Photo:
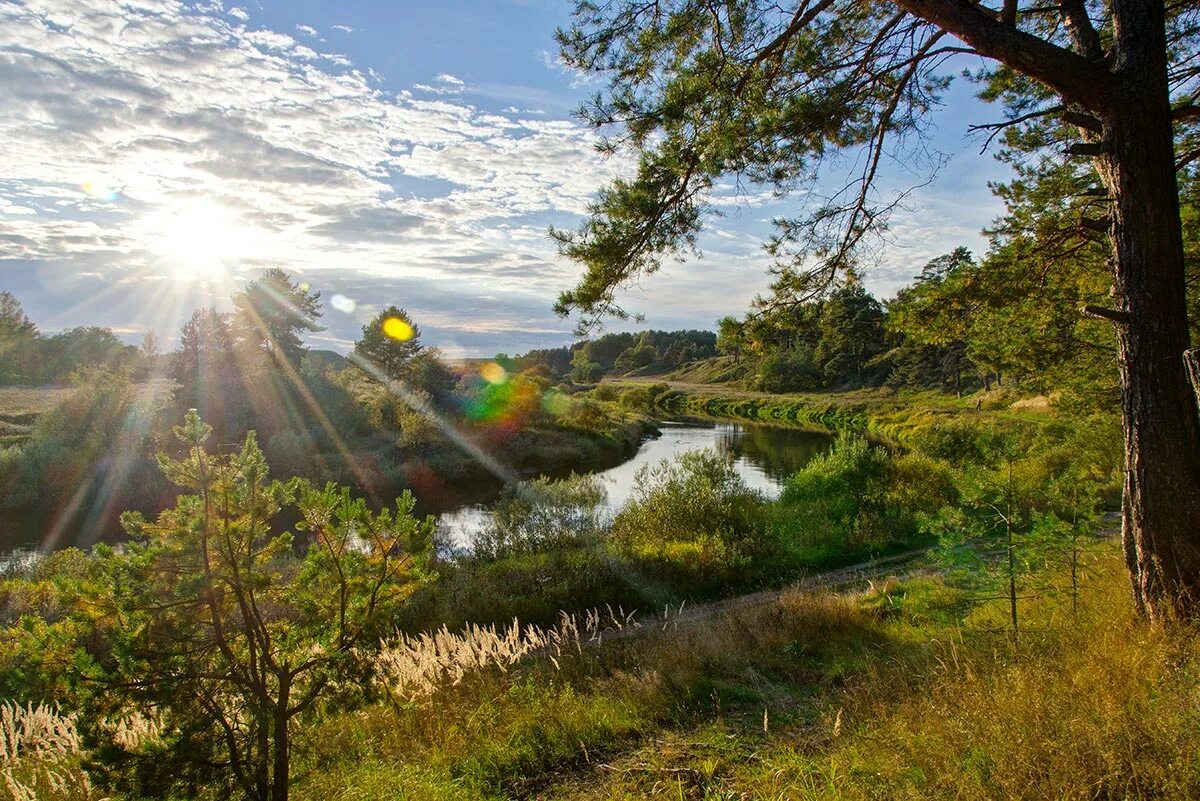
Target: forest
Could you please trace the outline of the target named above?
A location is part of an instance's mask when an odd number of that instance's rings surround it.
[[[281,266],[259,268],[219,305],[197,305],[179,332],[147,332],[139,348],[102,326],[41,331],[11,291],[0,292],[0,527],[11,550],[0,561],[0,800],[375,799],[1200,799],[1200,493],[1200,104],[1200,9],[1190,3],[949,0],[579,3],[557,35],[560,65],[590,79],[578,120],[600,132],[599,150],[633,165],[596,192],[577,225],[548,231],[561,259],[579,269],[554,309],[578,328],[561,346],[453,360],[432,343],[425,318],[389,298],[368,307],[355,340],[338,352],[311,346],[328,323],[326,289]],[[871,270],[888,264],[889,225],[909,198],[879,177],[880,164],[917,153],[951,81],[966,82],[997,120],[971,129],[1012,174],[989,188],[1003,205],[979,254],[959,245],[928,261],[890,298],[871,293]],[[645,330],[624,299],[676,257],[692,255],[723,211],[714,190],[747,182],[796,201],[796,217],[772,220],[770,286],[705,329]],[[851,177],[826,197],[829,165]],[[733,269],[710,256],[680,269]],[[437,104],[459,91],[442,74]]]

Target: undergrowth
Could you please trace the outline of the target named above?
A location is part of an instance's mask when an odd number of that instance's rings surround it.
[[[1200,708],[1196,680],[1200,662],[1191,630],[1153,628],[1133,617],[1115,544],[1109,544],[1090,571],[1077,612],[1063,594],[1041,592],[1022,601],[1025,626],[1017,644],[1005,628],[1004,608],[934,574],[879,582],[852,596],[790,592],[771,602],[722,611],[699,622],[646,626],[643,635],[560,655],[555,665],[536,655],[506,673],[487,668],[418,703],[381,702],[357,712],[332,716],[307,733],[297,797],[317,799],[430,798],[690,799],[717,798],[825,799],[1200,798]]]

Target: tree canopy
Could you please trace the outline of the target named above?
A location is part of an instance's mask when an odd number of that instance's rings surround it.
[[[771,303],[796,303],[816,297],[840,279],[855,283],[873,234],[883,230],[904,193],[886,194],[877,185],[881,167],[890,158],[933,175],[940,158],[926,148],[925,129],[963,54],[983,57],[987,65],[975,73],[983,98],[1005,106],[1005,119],[979,126],[990,139],[998,134],[1027,177],[1064,151],[1081,165],[1065,177],[1075,190],[1048,208],[1079,207],[1070,198],[1085,195],[1098,214],[1073,221],[1109,244],[1114,308],[1091,306],[1088,312],[1115,324],[1128,473],[1124,525],[1135,598],[1151,615],[1200,614],[1200,498],[1188,488],[1200,484],[1200,420],[1180,355],[1188,346],[1185,257],[1177,177],[1197,157],[1200,75],[1192,66],[1200,29],[1194,4],[1153,0],[1071,1],[1051,5],[1011,0],[993,6],[968,0],[801,0],[783,5],[755,0],[714,4],[700,0],[598,3],[578,0],[572,25],[558,34],[564,62],[607,80],[606,88],[581,109],[581,117],[606,133],[602,148],[636,155],[636,174],[604,189],[577,231],[551,230],[563,254],[586,268],[577,287],[561,295],[556,308],[589,329],[607,315],[627,317],[616,296],[622,287],[659,268],[662,258],[692,251],[718,179],[766,186],[783,193],[803,188],[806,201],[796,215],[778,221],[768,248],[777,261]],[[841,158],[856,167],[830,191],[818,180],[820,169]],[[1012,189],[1036,191],[1044,184],[1035,180]]]

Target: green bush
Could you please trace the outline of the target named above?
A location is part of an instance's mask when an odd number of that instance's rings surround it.
[[[749,580],[752,560],[765,543],[766,506],[760,493],[748,487],[729,461],[709,450],[683,453],[673,462],[665,461],[638,471],[635,494],[614,520],[613,541],[619,552],[634,562],[652,570],[662,579],[695,589],[712,590],[736,580]]]
[[[638,411],[644,411],[648,410],[651,404],[652,400],[651,388],[638,386],[628,389],[621,393],[619,397],[619,403],[622,407]]]
[[[489,523],[473,538],[471,559],[479,561],[494,561],[515,556],[568,547],[577,547],[596,542],[602,533],[604,490],[597,478],[591,475],[573,476],[563,480],[540,478],[508,486],[494,506]]]
[[[817,457],[790,478],[785,487],[776,510],[780,534],[793,546],[822,548],[822,552],[848,554],[911,540],[918,532],[917,521],[922,514],[932,514],[957,497],[952,474],[949,467],[927,456],[912,454],[896,456],[856,435],[842,434],[828,453]]]
[[[612,402],[618,399],[618,391],[616,387],[610,384],[602,384],[594,389],[591,394],[594,399],[606,402]]]

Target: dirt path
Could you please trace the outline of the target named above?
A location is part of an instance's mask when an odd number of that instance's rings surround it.
[[[786,586],[693,605],[684,602],[678,606],[666,607],[657,619],[649,617],[624,626],[613,616],[614,626],[602,629],[596,636],[583,644],[587,647],[661,631],[667,626],[690,625],[706,621],[727,612],[774,603],[791,593],[821,590],[834,591],[861,587],[873,580],[893,575],[908,576],[932,570],[921,562],[930,549],[921,548],[857,563],[807,576]]]
[[[858,590],[875,580],[891,576],[903,577],[936,572],[937,568],[929,565],[922,559],[930,553],[930,548],[919,548],[888,556],[864,561],[831,570],[812,574],[781,588],[766,590],[709,602],[692,605],[686,603],[666,609],[663,622],[674,626],[689,625],[709,620],[723,613],[777,602],[786,595],[797,592]],[[603,630],[589,645],[599,645],[606,641],[630,638],[662,629],[648,618],[633,625]],[[1120,513],[1110,511],[1101,519],[1101,529],[1096,533],[1097,538],[1106,539],[1120,536]]]

